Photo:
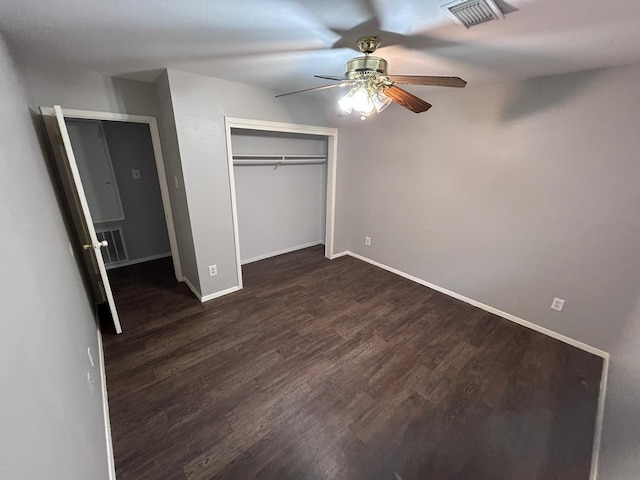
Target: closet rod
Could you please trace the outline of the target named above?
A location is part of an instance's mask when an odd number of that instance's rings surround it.
[[[233,165],[238,166],[244,165],[251,166],[271,165],[276,167],[282,165],[303,165],[322,164],[327,163],[325,159],[318,158],[300,159],[265,159],[261,160],[257,159],[236,159],[234,158]]]
[[[309,154],[245,154],[237,154],[232,156],[234,160],[278,160],[309,159],[326,159],[327,155]]]

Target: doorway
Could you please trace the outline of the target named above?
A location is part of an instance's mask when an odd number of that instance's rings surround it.
[[[156,215],[160,206],[163,216],[162,227],[166,232],[169,250],[163,253],[157,251],[159,247],[154,247],[155,254],[144,256],[144,248],[140,248],[140,242],[134,247],[133,256],[127,263],[115,263],[106,268],[111,268],[153,259],[153,255],[164,256],[171,256],[176,281],[182,281],[182,272],[170,200],[169,190],[161,147],[159,131],[156,118],[148,116],[77,110],[62,108],[66,125],[83,122],[91,122],[94,126],[101,123],[103,131],[103,142],[108,155],[116,154],[117,165],[120,175],[116,174],[116,188],[126,186],[117,184],[118,177],[125,178],[128,174],[134,182],[134,190],[143,188],[152,193],[143,197],[150,199],[150,203],[155,205],[154,210]],[[125,194],[132,204],[138,197],[135,192],[119,192]],[[138,209],[133,214],[135,219],[142,219],[142,212]],[[154,220],[154,229],[159,232],[160,222]],[[160,204],[157,203],[157,195],[153,196],[153,190],[159,193]],[[97,232],[104,225],[98,224]],[[75,151],[74,137],[71,141]],[[147,168],[140,168],[141,163]],[[148,178],[144,171],[150,173]],[[114,158],[111,159],[112,166]]]
[[[172,277],[182,282],[182,272],[157,122],[155,117],[64,109],[57,106],[52,108],[40,107],[58,165],[67,199],[84,252],[93,252],[85,257],[95,297],[98,303],[106,300],[117,333],[121,332],[118,316],[105,267],[113,268],[165,257],[173,267]],[[156,253],[144,255],[150,251],[147,243],[155,243]],[[145,229],[150,231],[150,235],[141,235]],[[139,196],[146,189],[147,195]],[[149,226],[155,224],[155,230]]]
[[[111,270],[171,256],[169,237],[165,220],[158,177],[148,125],[129,122],[65,118],[66,123],[96,232],[99,240],[108,242],[108,246],[102,250],[106,269]]]

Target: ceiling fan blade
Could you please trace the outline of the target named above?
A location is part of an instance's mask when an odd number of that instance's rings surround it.
[[[435,86],[456,87],[460,88],[465,87],[467,82],[458,77],[425,76],[395,75],[387,75],[388,79],[392,82],[400,84],[419,85]]]
[[[328,85],[317,87],[310,88],[292,92],[276,95],[276,98],[279,97],[306,92],[327,89],[337,87],[341,87],[353,85],[354,82],[347,82],[343,81],[343,82],[335,84]]]
[[[318,75],[314,75],[314,77],[324,79],[340,81],[346,80],[346,79],[343,75],[342,77],[337,75],[333,76]]]
[[[398,87],[391,85],[384,91],[384,95],[390,98],[394,102],[416,113],[426,112],[432,105],[416,96]]]

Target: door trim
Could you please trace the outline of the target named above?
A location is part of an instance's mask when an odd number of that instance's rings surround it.
[[[243,288],[237,209],[236,195],[232,148],[231,129],[236,128],[251,130],[292,133],[314,135],[327,137],[327,165],[326,200],[325,258],[333,259],[335,212],[338,128],[314,126],[232,117],[225,117],[225,124],[228,164],[235,247],[237,269],[238,287]]]
[[[159,131],[157,119],[152,116],[81,110],[62,108],[63,116],[70,118],[93,120],[97,120],[116,121],[147,124],[149,127],[155,159],[161,195],[169,239],[170,246],[176,280],[180,282],[184,281],[181,265],[176,232],[173,217],[173,213],[167,179],[164,159],[162,151]],[[49,114],[53,114],[53,108],[47,107],[41,107],[41,111]]]

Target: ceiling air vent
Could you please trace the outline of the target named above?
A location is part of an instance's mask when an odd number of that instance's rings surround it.
[[[503,13],[493,0],[460,0],[443,5],[443,6],[454,18],[458,22],[467,28],[489,21],[496,20],[504,18]]]

